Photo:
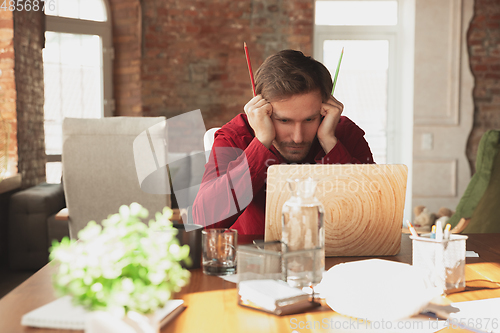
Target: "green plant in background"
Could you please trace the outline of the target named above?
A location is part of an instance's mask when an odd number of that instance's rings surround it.
[[[136,202],[129,206],[120,206],[118,214],[111,215],[101,223],[103,227],[92,221],[78,233],[79,241],[71,240],[66,237],[59,243],[55,240],[52,246],[50,257],[60,267],[54,277],[54,286],[59,295],[71,295],[75,304],[83,305],[87,309],[108,311],[121,317],[128,311],[143,313],[150,313],[163,306],[170,299],[173,292],[177,292],[188,283],[190,272],[180,266],[180,261],[189,262],[189,247],[185,245],[181,247],[176,237],[177,231],[171,224],[172,210],[166,206],[162,213],[156,213],[155,220],[149,220],[149,226],[142,222],[148,215],[148,211]]]

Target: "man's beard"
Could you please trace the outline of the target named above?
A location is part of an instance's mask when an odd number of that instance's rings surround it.
[[[307,142],[299,144],[292,142],[283,142],[279,143],[275,140],[273,141],[273,145],[287,162],[301,162],[306,157],[309,152],[312,142]],[[292,148],[301,148],[295,150]]]

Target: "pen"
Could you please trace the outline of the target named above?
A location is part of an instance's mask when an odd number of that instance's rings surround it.
[[[339,59],[335,74],[333,83],[332,94],[333,96],[335,88],[337,80],[340,67],[341,62],[342,60],[344,49],[343,47],[341,53],[341,54]]]
[[[248,49],[246,42],[244,42],[244,46],[246,57],[248,68],[252,86],[253,94],[254,98],[256,95],[255,84],[254,80],[253,73],[250,60]]]
[[[436,225],[434,225],[433,224],[431,233],[430,237],[431,239],[435,239],[436,237]]]
[[[448,240],[450,239],[450,234],[451,226],[448,222],[448,224],[446,224],[444,232],[444,238]]]
[[[412,235],[413,236],[417,237],[419,236],[418,234],[409,220],[406,221],[406,222],[409,230]]]

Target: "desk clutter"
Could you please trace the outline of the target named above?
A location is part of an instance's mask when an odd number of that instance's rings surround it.
[[[322,307],[300,309],[298,314],[286,316],[277,316],[238,305],[238,290],[234,284],[223,281],[231,278],[237,284],[240,272],[220,278],[203,274],[202,269],[191,270],[193,278],[182,294],[173,297],[183,299],[187,308],[162,331],[167,332],[204,332],[208,323],[214,331],[224,332],[227,327],[234,328],[232,332],[294,332],[309,332],[315,323],[327,324],[331,331],[343,325],[347,327],[354,323],[357,329],[347,331],[408,332],[397,327],[423,327],[418,332],[437,332],[444,328],[443,332],[462,332],[466,331],[481,332],[499,332],[500,318],[500,306],[499,271],[500,255],[496,250],[500,235],[471,234],[466,241],[470,254],[480,254],[475,258],[467,258],[467,290],[438,298],[447,306],[425,305],[418,315],[393,321],[385,320],[382,328],[382,322],[346,315],[350,311],[359,311],[355,314],[361,317],[360,310],[369,311],[368,315],[376,318],[376,311],[385,317],[384,311],[392,313],[399,301],[407,311],[418,311],[419,303],[406,303],[416,294],[423,282],[418,280],[411,265],[411,252],[412,240],[403,234],[402,241],[402,253],[388,259],[399,262],[388,262],[384,260],[360,260],[350,263],[344,263],[357,258],[328,258],[326,264],[331,268],[320,283],[314,289],[319,295],[315,295],[315,300],[324,297],[321,301]],[[48,265],[0,301],[0,332],[22,332],[21,316],[40,306],[53,301],[51,277],[57,268],[52,265]],[[246,279],[248,286],[242,285],[242,300],[265,304],[270,312],[283,306],[287,298],[296,297],[302,300],[301,306],[309,300],[300,289],[293,289],[282,294],[274,284],[284,286],[284,282],[279,282],[281,274],[278,266],[277,275],[269,275],[268,281]],[[388,265],[404,266],[389,269]],[[392,294],[395,287],[401,294]],[[64,316],[64,311],[53,311]],[[254,266],[263,266],[254,260]],[[309,329],[301,329],[309,325]],[[40,332],[48,332],[40,328]],[[47,315],[41,315],[45,320]]]
[[[238,250],[238,276],[237,280],[238,298],[238,304],[244,306],[278,315],[282,315],[306,311],[320,305],[315,300],[315,294],[302,291],[303,287],[315,285],[321,280],[324,267],[324,252],[319,248],[306,249],[288,252],[281,241],[264,242],[256,241],[249,245],[239,245]],[[316,264],[323,262],[322,267]],[[300,280],[301,284],[297,284]]]
[[[325,245],[324,208],[321,202],[314,195],[318,181],[310,177],[305,178],[291,178],[287,179],[288,186],[292,196],[282,204],[281,215],[281,240],[265,242],[256,242],[250,245],[243,245],[238,248],[238,304],[279,315],[303,311],[319,305],[314,299],[314,293],[310,295],[300,290],[303,288],[312,287],[320,282],[325,265]]]
[[[307,293],[303,292],[302,297],[297,298],[297,292],[309,288],[298,288],[293,292],[294,281],[288,279],[287,262],[308,251],[312,258],[323,255],[321,252],[313,249],[295,252],[282,252],[282,241],[258,242],[248,245],[240,245],[238,249],[238,274],[234,282],[238,283],[238,304],[244,306],[280,315],[288,314],[292,311],[303,312],[316,306],[320,298],[324,298],[329,306],[335,311],[344,315],[371,320],[399,320],[419,313],[435,298],[446,292],[452,292],[463,289],[465,282],[463,271],[465,260],[465,242],[466,236],[452,235],[450,240],[439,242],[426,238],[413,240],[414,252],[414,265],[378,259],[363,260],[335,265],[325,273],[321,271],[320,283],[310,283],[313,291],[306,303]],[[310,266],[304,265],[302,274],[313,281],[314,270]],[[275,293],[269,292],[273,285],[281,291]],[[288,286],[289,293],[283,286]],[[384,306],[379,306],[382,299]],[[289,305],[285,309],[282,304]],[[312,264],[315,259],[309,259]]]
[[[337,264],[324,273],[325,257],[323,218],[323,207],[314,197],[315,182],[310,178],[303,181],[291,180],[292,197],[283,206],[283,231],[281,241],[256,241],[248,245],[237,245],[237,232],[230,229],[209,229],[201,232],[203,274],[211,275],[229,275],[237,273],[237,295],[235,301],[240,306],[258,310],[279,316],[307,312],[321,305],[320,298],[339,315],[371,322],[389,321],[393,323],[429,311],[442,320],[461,320],[459,307],[434,304],[443,294],[463,290],[465,286],[465,248],[467,236],[452,234],[449,227],[443,228],[440,220],[432,234],[419,235],[409,223],[413,248],[413,265],[386,260],[372,259]],[[167,210],[156,216],[156,221],[151,221],[148,228],[139,222],[148,215],[138,204],[133,205],[120,207],[120,212],[103,221],[103,229],[92,223],[81,231],[79,243],[66,242],[54,248],[53,256],[63,268],[57,277],[56,287],[73,297],[73,301],[94,310],[90,312],[78,306],[73,306],[69,297],[61,298],[24,315],[21,323],[26,326],[77,329],[85,328],[86,333],[119,332],[149,332],[142,327],[159,329],[164,322],[169,321],[183,310],[183,300],[168,300],[172,293],[165,294],[160,286],[177,273],[181,272],[179,263],[189,255],[174,237],[177,232],[167,221],[172,213]],[[109,281],[87,283],[88,277],[81,281],[67,274],[82,268],[73,264],[85,261],[89,272],[97,266],[104,266],[104,271],[92,278],[106,277]],[[169,267],[176,267],[180,270],[166,272],[160,278],[154,267],[143,267],[143,258],[156,258],[160,255],[179,255],[169,259]],[[110,272],[111,258],[108,254],[119,255],[139,266],[125,266]],[[156,273],[147,275],[148,289],[138,289],[142,284],[132,280],[137,271]],[[158,302],[143,302],[145,295],[160,297],[166,307],[160,308]],[[139,243],[146,246],[145,257],[136,261]],[[114,238],[119,233],[135,243]],[[178,291],[184,284],[182,279],[171,292]],[[109,296],[101,306],[104,290]],[[118,293],[111,293],[116,283],[119,287]],[[113,311],[119,308],[128,310],[117,314]],[[90,308],[87,301],[92,301],[95,306]],[[98,252],[97,245],[106,250]],[[143,232],[142,236],[136,237],[137,232]],[[104,258],[108,261],[104,264],[100,261]],[[121,248],[125,253],[115,252]],[[82,253],[95,256],[84,257]],[[87,297],[92,292],[95,298]]]

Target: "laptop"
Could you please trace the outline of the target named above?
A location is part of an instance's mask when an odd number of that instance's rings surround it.
[[[325,256],[373,256],[396,255],[400,250],[408,168],[404,165],[387,165],[365,164],[330,165],[314,164],[290,165],[282,164],[270,166],[267,173],[265,241],[281,240],[281,212],[283,204],[292,196],[287,184],[287,179],[312,177],[318,181],[315,194],[316,198],[321,201],[325,209],[324,219],[325,231]]]

